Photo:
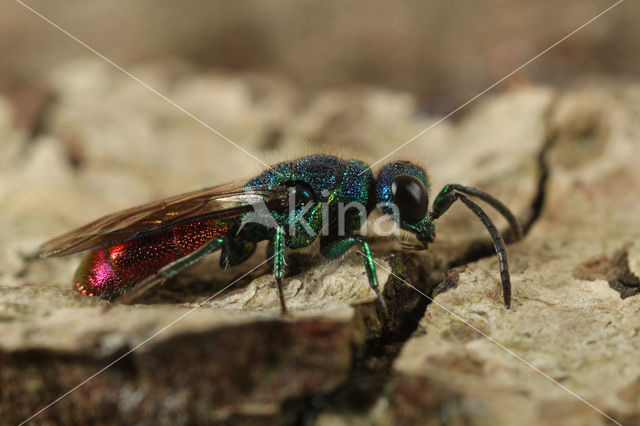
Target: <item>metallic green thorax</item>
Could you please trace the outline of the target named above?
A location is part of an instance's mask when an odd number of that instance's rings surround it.
[[[384,212],[390,214],[389,206],[392,202],[390,189],[392,179],[399,174],[409,174],[416,177],[429,187],[426,173],[423,169],[409,162],[393,162],[383,167],[375,181],[368,166],[363,162],[356,160],[347,160],[327,155],[313,155],[290,162],[279,163],[246,183],[246,187],[269,185],[293,187],[297,183],[303,182],[315,195],[317,202],[298,207],[292,204],[287,211],[267,211],[277,224],[277,231],[258,223],[248,223],[237,236],[237,240],[259,241],[267,239],[271,241],[269,249],[275,256],[274,272],[278,275],[284,268],[284,247],[294,249],[310,246],[319,236],[321,253],[328,258],[338,258],[355,245],[360,243],[365,269],[371,285],[377,291],[378,284],[370,248],[365,239],[357,233],[371,211],[381,204]],[[401,228],[413,232],[420,240],[433,236],[433,224],[428,214],[423,220],[414,224],[398,221]],[[236,249],[237,253],[246,253]]]
[[[337,233],[339,206],[354,203],[367,207],[371,204],[369,198],[373,181],[372,174],[365,163],[355,160],[347,160],[327,155],[314,155],[289,162],[280,163],[249,181],[245,186],[270,185],[289,186],[296,182],[303,182],[310,186],[318,199],[316,204],[308,208],[295,208],[282,212],[270,211],[277,224],[286,230],[285,242],[287,247],[295,249],[305,247],[313,243],[319,234],[332,234]],[[360,229],[360,221],[366,219],[356,208],[349,208],[346,214],[346,231],[354,231]],[[247,226],[247,232],[242,233],[248,238],[268,235],[253,227]],[[311,231],[302,225],[304,221]],[[323,227],[327,229],[323,232]]]

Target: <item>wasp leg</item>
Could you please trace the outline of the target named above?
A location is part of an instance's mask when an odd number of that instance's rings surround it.
[[[223,244],[219,262],[221,268],[225,270],[232,266],[239,265],[252,256],[256,249],[256,244],[255,242],[238,239],[226,238]]]
[[[285,242],[284,227],[278,227],[275,232],[274,245],[274,274],[278,290],[281,312],[282,315],[287,315],[287,310],[283,290],[283,281],[285,262]]]
[[[162,268],[156,273],[144,279],[137,284],[130,290],[112,301],[108,309],[118,304],[128,304],[159,283],[164,281],[199,260],[206,255],[221,247],[224,242],[224,238],[218,238],[210,241],[198,249],[168,264]]]
[[[365,269],[369,284],[375,293],[379,303],[382,308],[385,315],[387,314],[387,308],[379,288],[375,265],[371,252],[369,244],[363,236],[359,235],[353,235],[341,237],[322,237],[320,243],[320,252],[326,257],[330,259],[336,259],[340,257],[356,244],[360,242],[361,248],[361,252]]]
[[[435,217],[438,217],[447,210],[453,201],[445,202],[445,198],[454,191],[476,197],[486,202],[493,207],[508,221],[512,234],[513,242],[520,240],[523,236],[523,228],[519,221],[511,211],[500,201],[489,194],[476,188],[455,184],[447,184],[441,191],[434,201],[434,212],[437,205],[442,205],[443,211]]]
[[[457,200],[462,201],[481,221],[492,237],[493,244],[498,258],[505,306],[509,309],[511,305],[511,290],[510,275],[508,269],[507,255],[504,241],[500,233],[491,220],[481,208],[462,193],[456,192],[456,188],[447,185],[440,193],[434,202],[433,209],[431,216],[434,220],[438,218],[447,211],[452,204]]]

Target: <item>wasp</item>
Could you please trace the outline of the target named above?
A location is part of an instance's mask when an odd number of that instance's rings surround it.
[[[511,285],[504,239],[488,215],[470,197],[478,198],[495,208],[509,223],[514,240],[521,238],[522,229],[517,219],[503,203],[479,189],[455,184],[447,185],[438,193],[429,211],[429,182],[424,169],[408,161],[387,162],[375,175],[365,162],[321,154],[317,154],[277,164],[251,179],[204,189],[146,204],[108,215],[82,227],[46,242],[41,247],[41,257],[63,256],[86,251],[74,278],[75,288],[85,295],[118,301],[131,301],[149,288],[171,277],[211,252],[220,250],[220,265],[225,268],[242,263],[254,253],[259,242],[268,241],[267,256],[273,259],[273,269],[282,314],[287,312],[283,289],[286,250],[308,247],[319,238],[319,252],[328,259],[338,259],[354,246],[359,246],[369,284],[384,308],[378,284],[375,265],[367,238],[359,232],[368,214],[377,208],[394,219],[400,228],[413,234],[420,243],[419,248],[426,250],[435,237],[435,221],[445,213],[455,201],[461,201],[479,218],[491,236],[498,260],[505,306],[509,309],[511,302]]]

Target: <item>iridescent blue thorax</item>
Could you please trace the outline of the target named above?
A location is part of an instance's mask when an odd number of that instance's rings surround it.
[[[366,208],[370,211],[373,182],[372,173],[364,162],[356,160],[347,160],[329,155],[318,154],[300,158],[294,161],[278,163],[268,170],[248,181],[245,186],[271,185],[290,186],[298,182],[308,185],[317,201],[312,206],[302,205],[298,208],[292,208],[285,212],[271,212],[277,223],[288,230],[286,241],[287,247],[298,248],[310,245],[323,230],[323,227],[332,227],[338,212],[338,206],[356,203]],[[360,219],[361,212],[350,208],[347,220],[347,229],[354,230],[356,219]],[[311,235],[300,223],[304,220],[312,231]]]

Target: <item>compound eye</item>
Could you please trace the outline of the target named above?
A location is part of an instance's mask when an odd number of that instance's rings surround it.
[[[411,224],[419,222],[423,220],[427,213],[428,207],[428,198],[427,189],[422,181],[415,176],[402,174],[393,178],[391,185],[392,200],[398,208],[401,220]]]
[[[295,208],[298,209],[303,207],[309,202],[316,202],[318,200],[312,187],[306,183],[302,181],[296,181],[288,183],[289,188],[290,200],[292,196],[295,203]]]

